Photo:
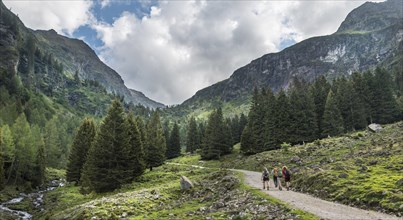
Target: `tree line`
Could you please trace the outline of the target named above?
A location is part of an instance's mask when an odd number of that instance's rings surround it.
[[[401,91],[396,85],[399,85],[397,74],[394,81],[389,72],[378,67],[374,72],[354,73],[349,78],[343,77],[337,78],[331,83],[323,76],[319,77],[311,84],[301,80],[295,79],[291,88],[286,92],[282,90],[275,94],[269,89],[254,90],[248,123],[242,134],[241,143],[241,151],[246,154],[253,154],[264,151],[278,149],[283,142],[294,144],[306,142],[329,136],[333,136],[348,132],[365,128],[370,123],[391,123],[402,119],[402,110],[399,106],[397,100]]]

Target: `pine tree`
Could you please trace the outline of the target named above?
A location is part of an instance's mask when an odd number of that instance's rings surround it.
[[[249,126],[245,126],[244,130],[241,137],[241,143],[240,150],[243,154],[248,155],[256,153],[256,152],[252,151],[254,150],[249,146],[255,146],[253,135],[250,130],[250,128]]]
[[[42,137],[40,137],[40,143],[39,143],[36,155],[35,162],[34,176],[34,180],[33,182],[34,186],[42,186],[45,180],[46,159],[45,154],[45,145],[44,141]]]
[[[198,142],[199,136],[199,132],[198,130],[196,121],[194,117],[191,117],[189,121],[188,126],[186,141],[186,152],[189,152],[193,154],[194,151],[199,148],[199,140]]]
[[[275,128],[276,145],[279,146],[283,143],[289,143],[293,140],[290,139],[290,128],[292,124],[291,117],[291,108],[288,97],[284,91],[285,90],[280,90],[277,97],[276,103],[276,107],[274,120]]]
[[[167,119],[163,124],[162,128],[163,127],[165,142],[166,140],[166,146],[168,149],[169,143],[170,133],[169,122]]]
[[[2,138],[1,129],[0,130],[0,189],[1,191],[4,187],[5,177],[4,167],[3,156],[4,152],[3,154],[2,142]]]
[[[127,169],[129,172],[126,177],[127,178],[126,183],[128,183],[134,179],[136,177],[140,176],[144,173],[145,167],[145,160],[144,162],[145,157],[141,135],[141,133],[137,125],[136,120],[133,115],[130,114],[127,119],[127,124],[129,140],[129,143],[127,153],[129,165]]]
[[[143,119],[139,116],[137,116],[135,120],[136,120],[136,124],[140,133],[141,140],[143,148],[143,152],[145,155],[145,150],[147,142],[147,138],[146,129]]]
[[[170,131],[169,143],[168,141],[169,145],[167,147],[167,151],[166,155],[168,159],[174,158],[180,156],[181,150],[179,132],[179,127],[177,123],[175,122],[171,132]]]
[[[307,92],[308,88],[305,82],[297,80],[294,80],[294,84],[291,90],[290,100],[291,112],[290,116],[291,116],[290,137],[291,143],[300,143],[304,141],[306,142],[314,140],[318,137],[317,126],[317,121],[314,102],[311,93]]]
[[[373,118],[374,122],[381,123],[390,123],[401,119],[401,113],[399,109],[395,98],[394,98],[392,86],[392,80],[390,74],[385,70],[380,68],[376,68],[374,78],[373,97],[372,101],[373,105]]]
[[[45,150],[47,154],[47,166],[55,168],[61,168],[61,162],[60,158],[62,154],[62,144],[60,138],[61,134],[59,121],[57,116],[54,116],[53,118],[46,123],[45,128],[44,136],[45,144]]]
[[[372,80],[372,76],[370,72],[364,73],[368,76],[366,76],[367,80],[365,79],[363,75],[355,71],[352,75],[352,83],[354,90],[356,93],[358,97],[359,101],[362,105],[366,122],[371,122],[372,118],[372,110],[371,105],[372,95],[368,86],[369,86],[368,82]]]
[[[264,120],[265,124],[264,125],[264,138],[263,136],[264,142],[264,149],[262,150],[271,150],[276,149],[277,145],[278,139],[276,136],[276,127],[275,123],[276,115],[275,116],[276,110],[276,99],[271,89],[269,89],[268,91],[267,89],[264,99],[264,104],[265,113],[264,111],[265,116],[263,120]]]
[[[66,176],[67,182],[74,182],[79,183],[81,177],[81,173],[85,162],[87,158],[88,151],[91,145],[94,140],[96,132],[94,122],[89,118],[84,119],[75,136],[71,149],[67,166]]]
[[[105,192],[113,190],[120,187],[122,183],[126,180],[127,170],[129,164],[127,160],[127,151],[129,143],[128,130],[122,105],[119,100],[114,100],[107,114],[102,123],[93,143],[88,152],[87,159],[85,163],[81,177],[83,191],[87,192],[93,190],[96,192]]]
[[[318,135],[322,133],[322,120],[324,112],[327,97],[331,86],[330,85],[327,81],[325,77],[326,76],[320,75],[310,87],[310,91],[314,100],[315,106],[315,111],[317,120],[318,130]]]
[[[21,183],[25,179],[30,179],[30,172],[33,168],[34,161],[35,149],[32,143],[34,142],[32,136],[31,129],[29,124],[24,113],[22,113],[16,120],[16,121],[12,128],[13,135],[15,142],[15,165],[14,163],[15,168],[13,171],[14,182]]]
[[[242,147],[244,152],[248,152],[250,154],[261,152],[264,150],[265,120],[264,121],[265,113],[263,101],[263,97],[255,87],[255,89],[252,98],[251,108],[248,117],[248,122],[247,126],[249,131],[251,135],[251,141],[245,142]],[[247,143],[252,143],[255,145],[246,146]]]
[[[232,149],[231,141],[230,136],[230,130],[228,126],[224,122],[221,108],[218,108],[212,112],[209,117],[202,146],[202,150],[201,155],[202,159],[219,159],[223,155],[230,153]]]
[[[166,141],[164,135],[163,129],[161,125],[159,113],[158,111],[155,111],[147,125],[147,144],[145,150],[147,167],[149,167],[151,171],[153,167],[159,166],[163,164],[166,158],[165,156],[166,150]]]
[[[239,141],[241,141],[241,137],[244,130],[248,122],[247,118],[244,113],[242,113],[239,119],[239,125],[238,136],[236,137],[239,137]]]
[[[326,137],[326,136],[330,135],[331,136],[335,136],[342,133],[344,130],[343,124],[343,119],[337,105],[337,102],[332,91],[330,90],[327,98],[323,117],[322,136]]]

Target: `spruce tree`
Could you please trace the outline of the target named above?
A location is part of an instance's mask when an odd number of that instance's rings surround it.
[[[4,187],[5,174],[4,169],[3,152],[2,144],[2,140],[1,127],[0,129],[0,189],[1,191]]]
[[[145,150],[147,142],[147,138],[146,129],[143,119],[139,116],[135,117],[136,123],[140,133],[141,141],[143,145],[143,150],[145,154]]]
[[[125,181],[129,164],[127,160],[127,151],[129,143],[128,130],[122,105],[119,100],[114,100],[106,116],[103,121],[91,147],[90,147],[81,177],[82,185],[84,191],[107,192],[120,187]]]
[[[365,79],[363,75],[357,72],[354,72],[351,79],[354,90],[356,93],[358,97],[359,101],[362,105],[364,113],[364,117],[365,117],[367,123],[371,122],[372,114],[372,109],[371,105],[372,95],[369,87],[368,81],[372,81],[372,76],[370,72],[364,73],[367,75],[366,77],[368,80]]]
[[[373,110],[373,118],[374,122],[379,123],[390,123],[401,119],[401,113],[399,109],[395,98],[394,97],[392,85],[392,80],[390,74],[385,69],[377,68],[375,71],[374,79],[373,96],[372,102],[374,107]]]
[[[245,127],[242,134],[241,139],[241,143],[240,150],[243,154],[248,155],[256,153],[252,150],[254,149],[249,146],[255,146],[255,144],[254,140],[253,135],[250,129],[250,126],[245,126]]]
[[[230,130],[227,124],[224,123],[224,121],[221,108],[216,108],[210,115],[208,121],[202,146],[202,150],[201,155],[202,159],[219,159],[223,155],[230,153],[232,149],[231,141],[230,136]]]
[[[291,108],[288,97],[284,91],[285,90],[280,90],[277,97],[276,104],[275,115],[274,119],[275,129],[276,145],[279,146],[284,142],[289,143],[293,141],[290,138],[291,133],[290,132],[290,128],[292,124],[291,117]]]
[[[127,124],[129,140],[128,150],[127,148],[128,163],[126,179],[125,183],[129,183],[131,181],[136,177],[140,176],[144,173],[145,167],[145,157],[142,140],[141,133],[137,125],[136,120],[132,114],[130,114],[127,119]]]
[[[180,140],[179,131],[179,127],[177,123],[175,122],[171,132],[170,133],[169,142],[168,140],[169,145],[167,146],[167,150],[166,155],[168,159],[174,158],[180,156],[181,151]]]
[[[242,113],[239,119],[239,128],[238,133],[239,141],[241,141],[241,137],[244,129],[246,126],[248,122],[247,117],[244,113]]]
[[[291,90],[290,100],[291,112],[290,117],[291,115],[290,137],[291,143],[297,143],[306,142],[314,140],[318,137],[317,126],[317,120],[315,110],[315,105],[312,97],[310,92],[307,92],[308,88],[307,87],[306,82],[295,79],[293,87]]]
[[[188,127],[186,141],[186,152],[189,152],[193,154],[194,151],[200,147],[199,145],[199,141],[198,140],[200,135],[199,134],[199,133],[196,121],[194,117],[191,117],[188,124]]]
[[[94,122],[89,118],[84,119],[75,136],[71,149],[68,161],[66,175],[66,180],[69,182],[74,182],[79,183],[83,166],[87,158],[88,151],[91,145],[94,140],[96,132]]]
[[[315,106],[315,111],[317,120],[318,130],[318,135],[322,133],[322,120],[326,102],[327,97],[331,86],[330,85],[327,81],[325,77],[326,76],[320,75],[310,87],[310,91],[314,100]]]
[[[44,184],[45,178],[46,161],[45,150],[45,145],[44,141],[42,137],[40,137],[41,140],[37,150],[35,162],[34,176],[34,180],[33,184],[36,186],[40,186]]]
[[[159,111],[155,111],[147,125],[147,142],[145,150],[147,167],[149,167],[151,172],[153,167],[155,167],[159,166],[163,164],[166,158],[165,156],[166,150],[166,141],[164,136],[164,132],[160,121]]]
[[[278,139],[276,136],[276,126],[275,121],[276,117],[275,112],[276,114],[276,99],[271,89],[269,89],[268,91],[267,89],[264,99],[264,104],[265,113],[264,111],[265,116],[263,119],[265,124],[264,125],[264,137],[263,135],[264,143],[264,148],[261,150],[271,150],[276,149],[277,145]]]
[[[263,95],[259,93],[258,89],[255,88],[253,93],[251,106],[250,111],[248,117],[248,122],[247,126],[251,135],[252,141],[250,142],[245,142],[243,147],[242,147],[245,152],[249,152],[251,154],[261,152],[264,150],[265,139],[264,134],[265,136],[265,113],[264,106]],[[248,146],[244,145],[247,143],[254,143],[254,145]]]
[[[328,94],[328,96],[326,102],[322,123],[322,136],[326,137],[327,136],[335,136],[341,134],[344,130],[343,124],[343,119],[339,110],[338,107],[336,100],[332,91],[330,90]]]

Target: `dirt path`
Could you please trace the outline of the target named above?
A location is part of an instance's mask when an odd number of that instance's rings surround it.
[[[268,191],[264,190],[269,195],[287,203],[294,207],[314,214],[321,218],[325,219],[346,220],[355,219],[359,220],[398,219],[403,219],[393,216],[373,211],[369,211],[356,208],[323,200],[314,197],[306,194],[290,191],[286,191],[283,187],[283,191],[280,191],[276,188],[274,188],[274,183],[270,179],[270,186]],[[253,187],[258,188],[262,190],[261,173],[251,171],[241,170],[235,170],[245,174],[245,180],[247,184]]]
[[[287,191],[284,187],[282,192],[275,188],[274,187],[274,183],[270,180],[270,190],[263,190],[262,187],[261,177],[261,173],[257,172],[242,170],[234,170],[245,174],[245,180],[247,184],[253,187],[260,189],[269,195],[289,204],[295,208],[303,210],[311,213],[323,219],[346,220],[403,220],[403,218],[399,218],[395,216],[385,214],[373,211],[364,210],[332,202],[327,201],[305,194],[291,191]],[[192,166],[198,168],[206,168],[200,166],[190,165],[186,166]],[[184,165],[186,164],[168,163],[175,165]]]

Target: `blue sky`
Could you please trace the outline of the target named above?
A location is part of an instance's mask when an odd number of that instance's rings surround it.
[[[122,0],[69,1],[33,0],[21,0],[17,1],[3,0],[5,5],[18,15],[27,27],[46,30],[53,29],[65,36],[84,39],[96,52],[103,61],[121,75],[127,87],[140,91],[155,100],[167,104],[178,104],[194,95],[197,91],[229,77],[237,69],[265,54],[276,52],[310,37],[330,34],[334,33],[350,11],[365,2],[360,0],[354,1],[210,1],[199,0],[167,1],[146,0],[142,1]]]

